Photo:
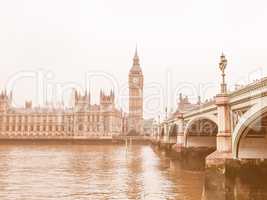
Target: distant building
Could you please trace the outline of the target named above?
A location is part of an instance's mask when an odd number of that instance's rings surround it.
[[[87,138],[94,137],[108,137],[116,135],[139,134],[143,134],[143,75],[139,63],[139,59],[136,51],[133,61],[133,65],[129,73],[129,114],[126,113],[116,108],[115,103],[115,95],[113,91],[108,94],[104,93],[101,89],[100,94],[100,101],[98,105],[94,104],[91,104],[91,96],[90,92],[86,91],[82,93],[75,90],[73,94],[74,104],[72,108],[66,108],[63,104],[55,106],[51,105],[47,105],[40,107],[33,107],[31,101],[25,101],[25,107],[20,108],[12,106],[12,93],[7,94],[6,90],[0,94],[0,137],[38,137],[42,138],[59,137]]]
[[[177,108],[175,112],[171,112],[169,116],[168,115],[168,119],[177,117],[177,115],[180,115],[182,113],[195,109],[199,107],[201,103],[200,98],[197,99],[199,100],[195,103],[191,103],[186,95],[185,97],[184,97],[181,92],[179,95],[179,99],[177,103]]]
[[[0,130],[1,136],[81,136],[85,137],[90,136],[107,136],[118,135],[122,133],[122,127],[123,113],[114,107],[114,93],[111,91],[109,95],[104,94],[101,90],[100,95],[100,105],[90,105],[90,93],[85,92],[83,95],[75,90],[75,104],[73,108],[65,108],[62,106],[54,107],[51,105],[40,107],[33,107],[31,102],[26,102],[24,108],[16,108],[11,106],[12,96],[11,94],[7,95],[4,91],[0,96]]]

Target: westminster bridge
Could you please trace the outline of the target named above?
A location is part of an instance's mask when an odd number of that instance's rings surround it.
[[[199,105],[198,107],[183,113],[181,111],[170,118],[160,123],[155,125],[153,134],[155,139],[164,143],[169,143],[174,144],[178,147],[214,147],[219,152],[227,153],[228,156],[234,158],[267,158],[267,139],[266,135],[267,119],[267,78],[263,78],[236,91],[230,93],[220,94],[217,95],[214,100]]]
[[[205,166],[206,174],[205,189],[207,193],[207,199],[231,199],[228,194],[234,193],[233,189],[229,183],[229,176],[251,175],[258,179],[267,175],[267,105],[267,77],[255,81],[232,92],[228,92],[225,77],[225,69],[228,62],[223,54],[219,65],[221,72],[222,78],[220,90],[214,99],[204,103],[200,103],[186,110],[178,109],[171,117],[167,118],[162,122],[154,124],[153,133],[153,138],[154,142],[175,151],[178,155],[182,156],[191,151],[197,152],[203,150],[207,152],[205,159]]]

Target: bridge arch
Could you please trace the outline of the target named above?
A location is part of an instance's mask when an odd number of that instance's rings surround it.
[[[250,108],[239,120],[233,132],[232,137],[232,150],[234,158],[267,158],[267,101],[267,97],[264,97],[261,101]]]
[[[216,116],[214,115],[200,115],[202,116],[197,116],[190,119],[190,120],[187,124],[184,131],[185,147],[216,147],[216,136],[218,132],[218,120]]]

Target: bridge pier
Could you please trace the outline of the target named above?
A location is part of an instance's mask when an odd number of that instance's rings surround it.
[[[206,158],[205,171],[205,180],[204,187],[203,196],[202,200],[233,200],[242,199],[246,200],[253,199],[267,199],[267,181],[265,177],[267,177],[267,159],[233,159],[231,153],[223,153],[215,152],[210,155]]]
[[[218,133],[216,139],[216,151],[211,154],[206,158],[205,167],[205,179],[204,192],[205,200],[215,199],[220,200],[224,200],[233,199],[233,189],[229,175],[229,170],[231,165],[235,166],[232,156],[232,142],[231,125],[230,110],[229,101],[229,97],[227,93],[227,87],[225,81],[225,74],[224,72],[227,64],[227,60],[225,59],[224,55],[221,55],[220,69],[222,73],[222,80],[220,92],[215,98],[215,103],[217,107],[218,129]]]
[[[218,127],[217,142],[217,151],[220,152],[231,152],[232,145],[231,128],[230,112],[229,103],[229,98],[227,94],[220,94],[216,96],[215,102],[217,106]]]

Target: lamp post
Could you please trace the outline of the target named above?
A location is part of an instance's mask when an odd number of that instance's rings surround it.
[[[229,97],[227,93],[227,86],[225,80],[225,71],[227,64],[227,59],[226,59],[224,54],[222,54],[220,58],[219,68],[221,71],[222,80],[220,89],[219,94],[216,95],[216,102],[217,108],[218,114],[217,112],[218,121],[218,125],[217,144],[217,151],[220,152],[231,152],[231,125],[230,114]]]
[[[220,58],[219,69],[220,67],[222,79],[221,88],[221,94],[223,94],[227,93],[227,86],[225,80],[225,71],[227,64],[227,60],[224,54],[222,53],[221,57]]]

